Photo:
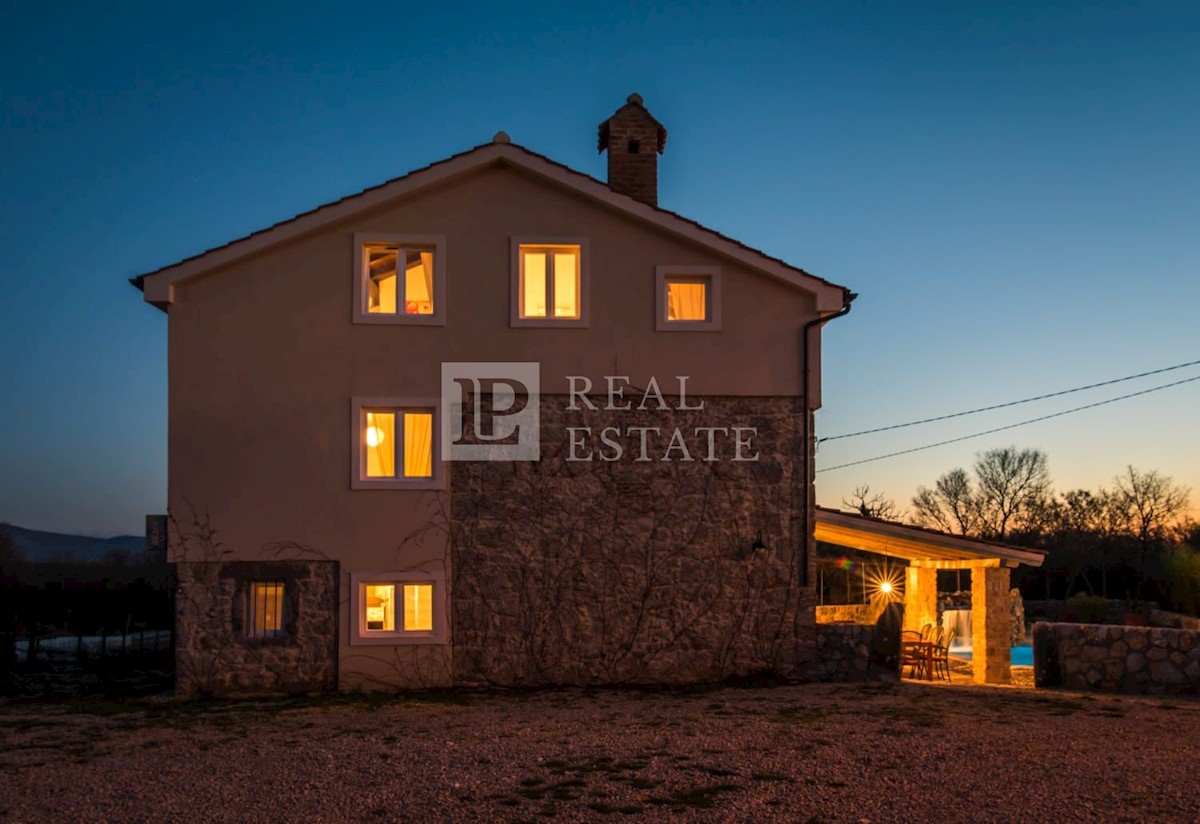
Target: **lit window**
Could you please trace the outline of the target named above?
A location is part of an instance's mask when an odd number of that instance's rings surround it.
[[[351,403],[355,426],[354,465],[351,485],[355,488],[440,488],[441,478],[440,460],[436,462],[438,401],[431,399],[357,398]]]
[[[404,624],[404,631],[430,631],[433,627],[433,584],[405,584],[403,588],[405,601]]]
[[[715,331],[720,329],[720,271],[715,267],[681,266],[661,266],[656,268],[656,329],[660,331]]]
[[[587,245],[579,238],[561,242],[515,238],[514,244],[513,279],[513,326],[587,325]]]
[[[357,615],[356,628],[351,643],[366,644],[393,643],[443,643],[445,639],[443,575],[423,572],[402,573],[352,573],[352,608]]]
[[[281,636],[283,632],[283,601],[284,585],[282,581],[255,581],[249,583],[247,590],[247,634],[253,638],[269,638]]]
[[[390,632],[395,631],[395,586],[390,584],[366,584],[365,589],[364,601],[365,617],[365,629],[370,632]]]
[[[355,235],[357,253],[355,321],[361,323],[411,323],[444,324],[445,267],[443,262],[445,240],[438,236],[386,235]]]
[[[707,303],[707,283],[703,280],[696,281],[677,279],[667,279],[667,298],[668,304],[667,321],[706,321],[710,318]]]

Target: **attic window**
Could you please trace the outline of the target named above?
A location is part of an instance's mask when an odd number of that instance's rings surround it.
[[[444,236],[390,235],[355,235],[355,323],[409,323],[443,325],[445,292]]]
[[[656,331],[719,331],[721,327],[720,284],[720,271],[718,267],[698,266],[658,266],[656,270]]]
[[[628,154],[639,154],[640,150],[640,141],[636,140],[630,140],[628,143]]]
[[[586,238],[514,238],[512,253],[512,326],[586,326],[588,318],[588,267]]]

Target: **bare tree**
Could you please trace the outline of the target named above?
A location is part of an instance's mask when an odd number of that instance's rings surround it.
[[[903,515],[894,500],[887,497],[882,493],[876,493],[872,494],[869,485],[863,485],[854,489],[849,500],[843,497],[842,504],[847,507],[856,511],[865,517],[892,521],[899,520]]]
[[[1049,506],[1049,531],[1058,561],[1069,575],[1067,592],[1072,593],[1080,576],[1091,593],[1096,594],[1091,582],[1083,572],[1098,565],[1102,572],[1102,592],[1107,593],[1106,565],[1104,561],[1102,543],[1108,534],[1110,494],[1102,488],[1095,493],[1085,489],[1076,489],[1065,492]]]
[[[1036,449],[1019,450],[1014,446],[990,450],[977,456],[974,468],[977,486],[977,506],[979,517],[979,531],[983,537],[1003,541],[1016,529],[1032,531],[1045,522],[1049,503],[1051,486],[1046,453]]]
[[[950,532],[1002,541],[1016,530],[1031,530],[1042,524],[1049,514],[1050,482],[1047,457],[1044,452],[1034,449],[1018,450],[1014,445],[977,454],[972,477],[959,467],[939,477],[933,489],[919,486],[917,495],[913,498],[914,518],[917,523]]]
[[[1158,562],[1172,534],[1184,521],[1189,501],[1190,490],[1175,483],[1173,479],[1154,470],[1143,472],[1127,465],[1126,472],[1114,479],[1110,517],[1113,526],[1126,536],[1123,560],[1136,571],[1137,575],[1133,598],[1139,600],[1147,579]]]
[[[917,524],[963,535],[974,534],[978,519],[976,496],[971,480],[963,469],[956,468],[938,478],[933,489],[921,486],[912,501],[914,512],[914,520]]]
[[[1115,478],[1114,495],[1114,515],[1125,531],[1134,536],[1144,548],[1165,540],[1169,533],[1181,525],[1188,507],[1190,490],[1175,483],[1173,479],[1154,470],[1143,472],[1129,465],[1125,473]]]

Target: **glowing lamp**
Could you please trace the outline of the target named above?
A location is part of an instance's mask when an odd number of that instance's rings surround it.
[[[880,591],[884,594],[889,594],[893,591],[893,587],[890,581],[883,581],[879,587]]]
[[[376,447],[383,443],[385,436],[383,430],[375,426],[371,426],[366,428],[366,442],[369,447]]]

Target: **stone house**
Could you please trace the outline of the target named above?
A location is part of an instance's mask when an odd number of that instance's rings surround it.
[[[848,312],[853,293],[657,206],[657,163],[668,135],[635,94],[599,127],[599,151],[608,153],[607,184],[515,144],[502,132],[490,142],[132,280],[168,316],[170,558],[178,571],[177,672],[180,692],[210,694],[484,684],[510,685],[704,681],[765,671],[799,674],[812,664],[814,644],[812,418],[821,401],[821,324]]]

